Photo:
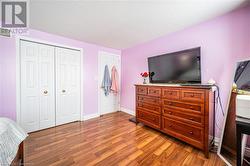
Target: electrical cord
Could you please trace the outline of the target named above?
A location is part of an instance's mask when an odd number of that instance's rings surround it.
[[[215,145],[213,145],[212,147],[211,145],[210,152],[217,153],[218,147]]]
[[[215,115],[218,111],[220,106],[221,112],[223,117],[225,117],[225,115],[223,107],[221,98],[220,93],[220,89],[218,85],[214,84],[215,88],[216,86],[215,97],[215,105],[216,103],[215,111]],[[214,122],[216,126],[219,130],[222,130],[220,126],[217,117],[216,119],[216,115],[215,117]]]
[[[216,117],[216,113],[219,108],[220,107],[222,115],[223,115],[224,118],[225,116],[225,115],[223,107],[221,98],[220,93],[220,89],[218,85],[214,85],[216,88],[215,94],[215,98],[213,99],[215,99],[214,104],[216,104],[215,108],[214,106],[215,111],[214,114],[215,114],[214,121],[215,124],[214,125],[220,130],[222,130],[219,124],[217,123],[219,123],[217,118]],[[215,142],[214,138],[210,141],[210,145],[212,145],[210,149],[210,151],[216,153],[218,149],[218,145],[217,147],[214,143],[214,140]]]
[[[225,114],[222,104],[222,102],[220,94],[220,90],[219,86],[215,84],[214,86],[216,87],[217,91],[216,103],[218,104],[219,103],[223,117],[225,116]]]
[[[222,130],[220,126],[217,118],[215,118],[215,123],[216,127],[220,130]],[[215,110],[218,110],[218,104],[216,104],[216,106]],[[216,111],[215,112],[216,114]]]

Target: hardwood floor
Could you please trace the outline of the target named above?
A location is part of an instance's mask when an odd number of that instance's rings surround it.
[[[191,166],[216,166],[225,165],[216,154],[210,152],[210,158],[206,159],[202,152],[190,146],[164,134],[158,132],[150,128],[141,125],[137,125],[127,120],[132,116],[121,112],[109,114],[99,118],[82,122],[77,122],[41,131],[35,133],[31,133],[25,142],[24,146],[25,158],[25,164],[28,165],[40,166],[55,165],[65,166],[70,165],[95,165],[106,166],[117,165],[121,166],[126,165],[159,165],[176,166],[180,165]]]

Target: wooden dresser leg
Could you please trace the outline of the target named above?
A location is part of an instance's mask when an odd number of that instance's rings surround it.
[[[210,147],[209,144],[205,144],[204,151],[203,151],[206,158],[209,158],[209,151]]]
[[[204,152],[205,157],[208,158],[209,158],[209,152],[210,151],[206,150]]]
[[[23,141],[20,145],[20,157],[19,155],[20,159],[20,165],[23,166],[24,164],[24,144]]]

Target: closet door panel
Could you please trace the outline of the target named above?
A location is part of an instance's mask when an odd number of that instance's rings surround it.
[[[40,68],[39,72],[39,77],[40,93],[39,91],[40,97],[40,129],[43,129],[55,126],[55,67],[54,63],[55,63],[54,47],[40,44],[39,47],[40,55],[40,59],[39,68]]]
[[[75,121],[80,120],[80,62],[80,51],[62,48],[56,48],[56,103],[56,125],[58,125]]]
[[[22,41],[20,45],[21,49],[21,103],[21,110],[20,121],[22,127],[28,132],[39,130],[40,126],[39,121],[40,120],[39,113],[39,90],[38,92],[39,86],[39,78],[38,73],[39,67],[39,48],[37,44],[29,42],[23,41]]]
[[[80,120],[80,62],[81,60],[80,55],[80,51],[70,50],[70,54],[69,59],[70,57],[69,72],[69,83],[68,81],[69,89],[69,94],[68,92],[69,98],[69,106],[72,110],[71,114],[74,121],[75,120]]]
[[[54,47],[37,43],[25,41],[21,41],[20,47],[21,47],[21,84],[21,116],[20,114],[21,125],[27,132],[31,132],[55,126],[55,77],[54,60],[55,58]]]

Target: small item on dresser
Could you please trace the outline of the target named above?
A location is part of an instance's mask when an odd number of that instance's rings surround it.
[[[147,84],[147,78],[149,75],[149,73],[148,72],[145,72],[140,74],[143,78],[143,84]]]

